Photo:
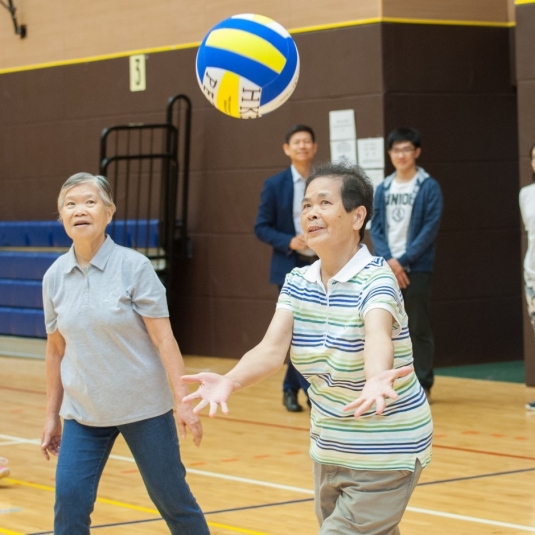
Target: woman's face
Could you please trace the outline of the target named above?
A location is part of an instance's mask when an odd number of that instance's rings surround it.
[[[361,206],[349,212],[344,209],[341,193],[341,181],[330,177],[321,177],[312,181],[307,188],[302,204],[301,222],[307,245],[314,250],[321,257],[324,251],[342,248],[358,239],[358,232],[362,226],[366,213],[365,207]]]
[[[90,182],[79,184],[69,189],[66,193],[63,206],[61,210],[61,215],[65,230],[74,243],[92,242],[103,241],[105,238],[105,230],[107,225],[112,219],[113,211],[111,207],[107,207],[101,197],[97,186]]]

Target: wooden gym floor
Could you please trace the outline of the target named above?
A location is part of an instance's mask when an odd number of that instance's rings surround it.
[[[433,393],[435,402],[432,406],[435,425],[433,461],[423,473],[401,525],[402,535],[517,535],[535,532],[535,413],[526,413],[523,404],[535,398],[535,390],[519,384],[444,377],[438,377]],[[281,403],[282,371],[254,388],[238,393],[231,399],[229,417],[203,418],[205,436],[201,448],[195,448],[189,439],[181,444],[183,462],[188,470],[188,480],[208,520],[212,535],[311,535],[318,532],[313,507],[311,463],[308,453],[308,412],[293,414],[286,412]],[[9,458],[12,475],[0,481],[0,535],[51,535],[55,461],[46,463],[38,447],[44,415],[45,402],[44,361],[0,357],[0,456]],[[127,446],[119,439],[104,472],[93,517],[92,533],[100,535],[140,535],[169,533],[148,497]],[[236,361],[214,358],[186,357],[188,374],[203,370],[226,372]]]

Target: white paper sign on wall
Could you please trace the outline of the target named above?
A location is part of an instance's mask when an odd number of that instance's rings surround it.
[[[350,140],[331,141],[330,145],[331,153],[331,162],[339,162],[343,160],[348,163],[355,165],[357,164],[357,144],[355,139]]]
[[[356,139],[355,112],[351,109],[347,110],[335,110],[329,112],[330,142]]]
[[[379,169],[385,167],[384,152],[384,137],[379,137],[377,138],[366,138],[358,140],[358,162],[361,167],[369,169]]]
[[[139,55],[134,55],[129,57],[130,67],[130,89],[132,92],[139,91],[146,91],[146,58],[144,54]]]

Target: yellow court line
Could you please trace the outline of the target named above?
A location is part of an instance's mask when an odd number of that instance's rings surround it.
[[[535,0],[515,0],[515,5],[519,5],[535,3]]]
[[[36,488],[41,490],[45,490],[54,492],[55,491],[54,487],[42,485],[24,481],[14,479],[10,478],[5,478],[4,481],[8,483],[32,488]]]
[[[388,23],[434,25],[486,27],[514,27],[516,22],[504,22],[457,20],[423,19],[397,18],[387,17],[380,17],[363,19],[297,28],[288,31],[292,34],[296,34],[313,32],[364,25],[375,24],[384,22]],[[0,75],[40,69],[94,62],[127,57],[133,55],[158,53],[198,47],[200,42],[189,43],[134,50],[68,60],[61,60],[23,66],[0,69]],[[517,4],[535,2],[535,0],[516,0]]]
[[[0,527],[0,534],[7,535],[24,535],[24,534],[10,530],[6,529]]]
[[[148,508],[114,500],[97,497],[96,501],[102,503],[116,506],[128,509],[159,515],[160,513],[155,509]],[[215,527],[238,533],[242,533],[250,535],[270,535],[266,533],[249,530],[244,528],[211,522],[206,521],[210,527]],[[9,478],[5,478],[4,481],[8,483],[37,489],[50,491],[54,492],[56,488],[48,486],[33,483]],[[11,535],[23,535],[23,534],[7,530],[0,529],[0,534]]]
[[[159,510],[144,507],[135,505],[104,498],[97,498],[97,502],[113,505],[134,510],[153,514],[160,515]]]
[[[153,514],[159,515],[159,512],[155,509],[153,509],[126,503],[104,498],[97,497],[97,502],[113,505],[121,507]],[[54,487],[42,485],[10,478],[6,478],[3,480],[9,483],[27,487],[54,492],[55,491]]]
[[[253,535],[270,535],[263,532],[254,531],[242,528],[239,528],[222,524],[210,522],[207,522],[210,527],[215,527],[223,529],[228,529],[226,530]]]

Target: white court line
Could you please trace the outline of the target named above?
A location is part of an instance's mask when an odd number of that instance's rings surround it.
[[[188,468],[186,468],[187,473],[216,478],[251,484],[279,489],[280,490],[286,490],[313,495],[314,491],[297,487],[282,485],[268,482],[228,475],[211,472]],[[130,462],[135,462],[133,458],[114,455],[113,454],[109,457],[116,460]]]
[[[526,526],[496,521],[437,511],[430,510],[408,506],[406,509],[412,512],[477,523],[525,531],[535,533],[535,528]],[[282,490],[287,490],[309,495],[314,495],[314,491],[309,489],[278,484],[246,478],[187,468],[187,473],[210,477],[223,479],[252,484],[260,486],[275,488]],[[135,462],[133,458],[114,455],[113,454],[109,457],[118,460],[128,462]]]
[[[518,530],[528,532],[535,533],[535,527],[521,525],[456,514],[408,506],[406,509],[411,512],[447,518],[492,526]],[[283,490],[287,490],[303,494],[313,495],[315,491],[308,489],[278,484],[257,480],[222,474],[194,469],[186,469],[188,473],[209,477],[230,480],[250,484]],[[26,439],[0,434],[0,439],[7,439],[23,443],[40,444],[40,439]],[[136,461],[131,457],[122,456],[111,454],[110,458],[115,460],[132,463]]]
[[[450,513],[440,512],[408,506],[406,510],[413,512],[437,516],[459,520],[507,528],[523,531],[535,533],[535,527],[521,525],[495,521],[462,515],[459,515]]]
[[[20,444],[24,444],[28,443],[33,444],[39,444],[42,442],[38,439],[24,439],[24,438],[0,434],[0,439],[3,439],[11,441],[13,443]]]
[[[23,441],[19,440],[11,440],[13,441],[1,442],[0,441],[0,446],[4,446],[20,444],[24,443]]]

